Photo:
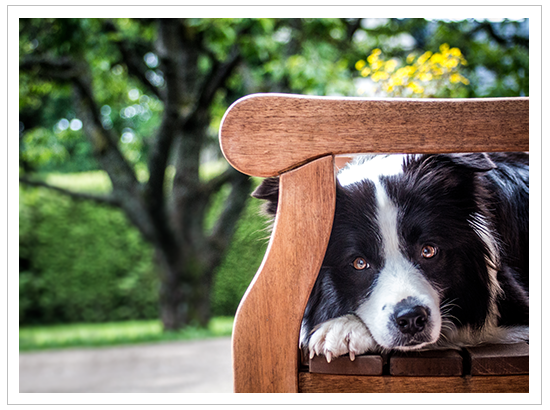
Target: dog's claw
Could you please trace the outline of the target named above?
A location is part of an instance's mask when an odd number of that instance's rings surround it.
[[[354,361],[358,355],[373,349],[375,347],[375,343],[363,322],[354,315],[347,315],[342,317],[336,318],[323,323],[313,332],[308,342],[310,357],[312,358],[316,355],[324,355],[327,363],[331,363],[333,359],[349,353],[350,360]]]

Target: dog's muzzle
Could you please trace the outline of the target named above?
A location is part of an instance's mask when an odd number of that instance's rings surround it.
[[[396,348],[415,348],[430,341],[430,332],[431,328],[430,317],[430,309],[422,304],[413,297],[408,297],[395,305],[393,314],[389,325],[392,329],[392,333],[397,336],[394,337]]]
[[[396,305],[393,317],[395,323],[399,331],[404,334],[412,336],[424,330],[428,322],[429,316],[429,308],[419,305],[417,305],[407,299],[404,299]]]

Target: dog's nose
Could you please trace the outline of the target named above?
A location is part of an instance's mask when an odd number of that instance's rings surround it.
[[[424,307],[420,306],[414,306],[412,307],[406,307],[401,309],[395,314],[394,318],[398,328],[403,334],[410,334],[411,336],[423,330],[426,324],[428,316],[428,313]]]

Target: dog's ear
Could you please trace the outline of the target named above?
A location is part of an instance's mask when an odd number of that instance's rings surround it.
[[[496,168],[497,167],[493,161],[489,157],[486,153],[465,153],[463,154],[450,154],[448,155],[453,163],[474,172],[486,172]]]
[[[496,166],[489,156],[483,153],[469,153],[467,154],[429,154],[420,157],[418,161],[410,162],[407,166],[412,171],[411,176],[415,178],[418,191],[431,192],[440,196],[445,196],[452,193],[455,197],[465,196],[469,192],[473,192],[476,188],[480,180],[477,176],[496,168]]]
[[[486,153],[466,153],[462,154],[427,154],[422,156],[419,161],[412,161],[413,167],[419,170],[424,170],[420,174],[432,179],[437,176],[447,177],[447,171],[454,170],[454,175],[463,175],[471,178],[474,173],[480,173],[487,172],[498,167]]]
[[[275,216],[277,209],[279,193],[279,177],[271,177],[263,180],[261,184],[257,187],[251,195],[255,198],[261,199],[267,201],[264,208],[264,211],[271,216]]]

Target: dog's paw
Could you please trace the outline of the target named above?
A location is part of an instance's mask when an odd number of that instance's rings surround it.
[[[349,353],[350,359],[354,360],[355,356],[366,352],[375,348],[376,344],[364,323],[358,317],[350,314],[327,321],[321,324],[313,331],[308,346],[311,359],[316,355],[323,354],[329,363],[332,358]]]

